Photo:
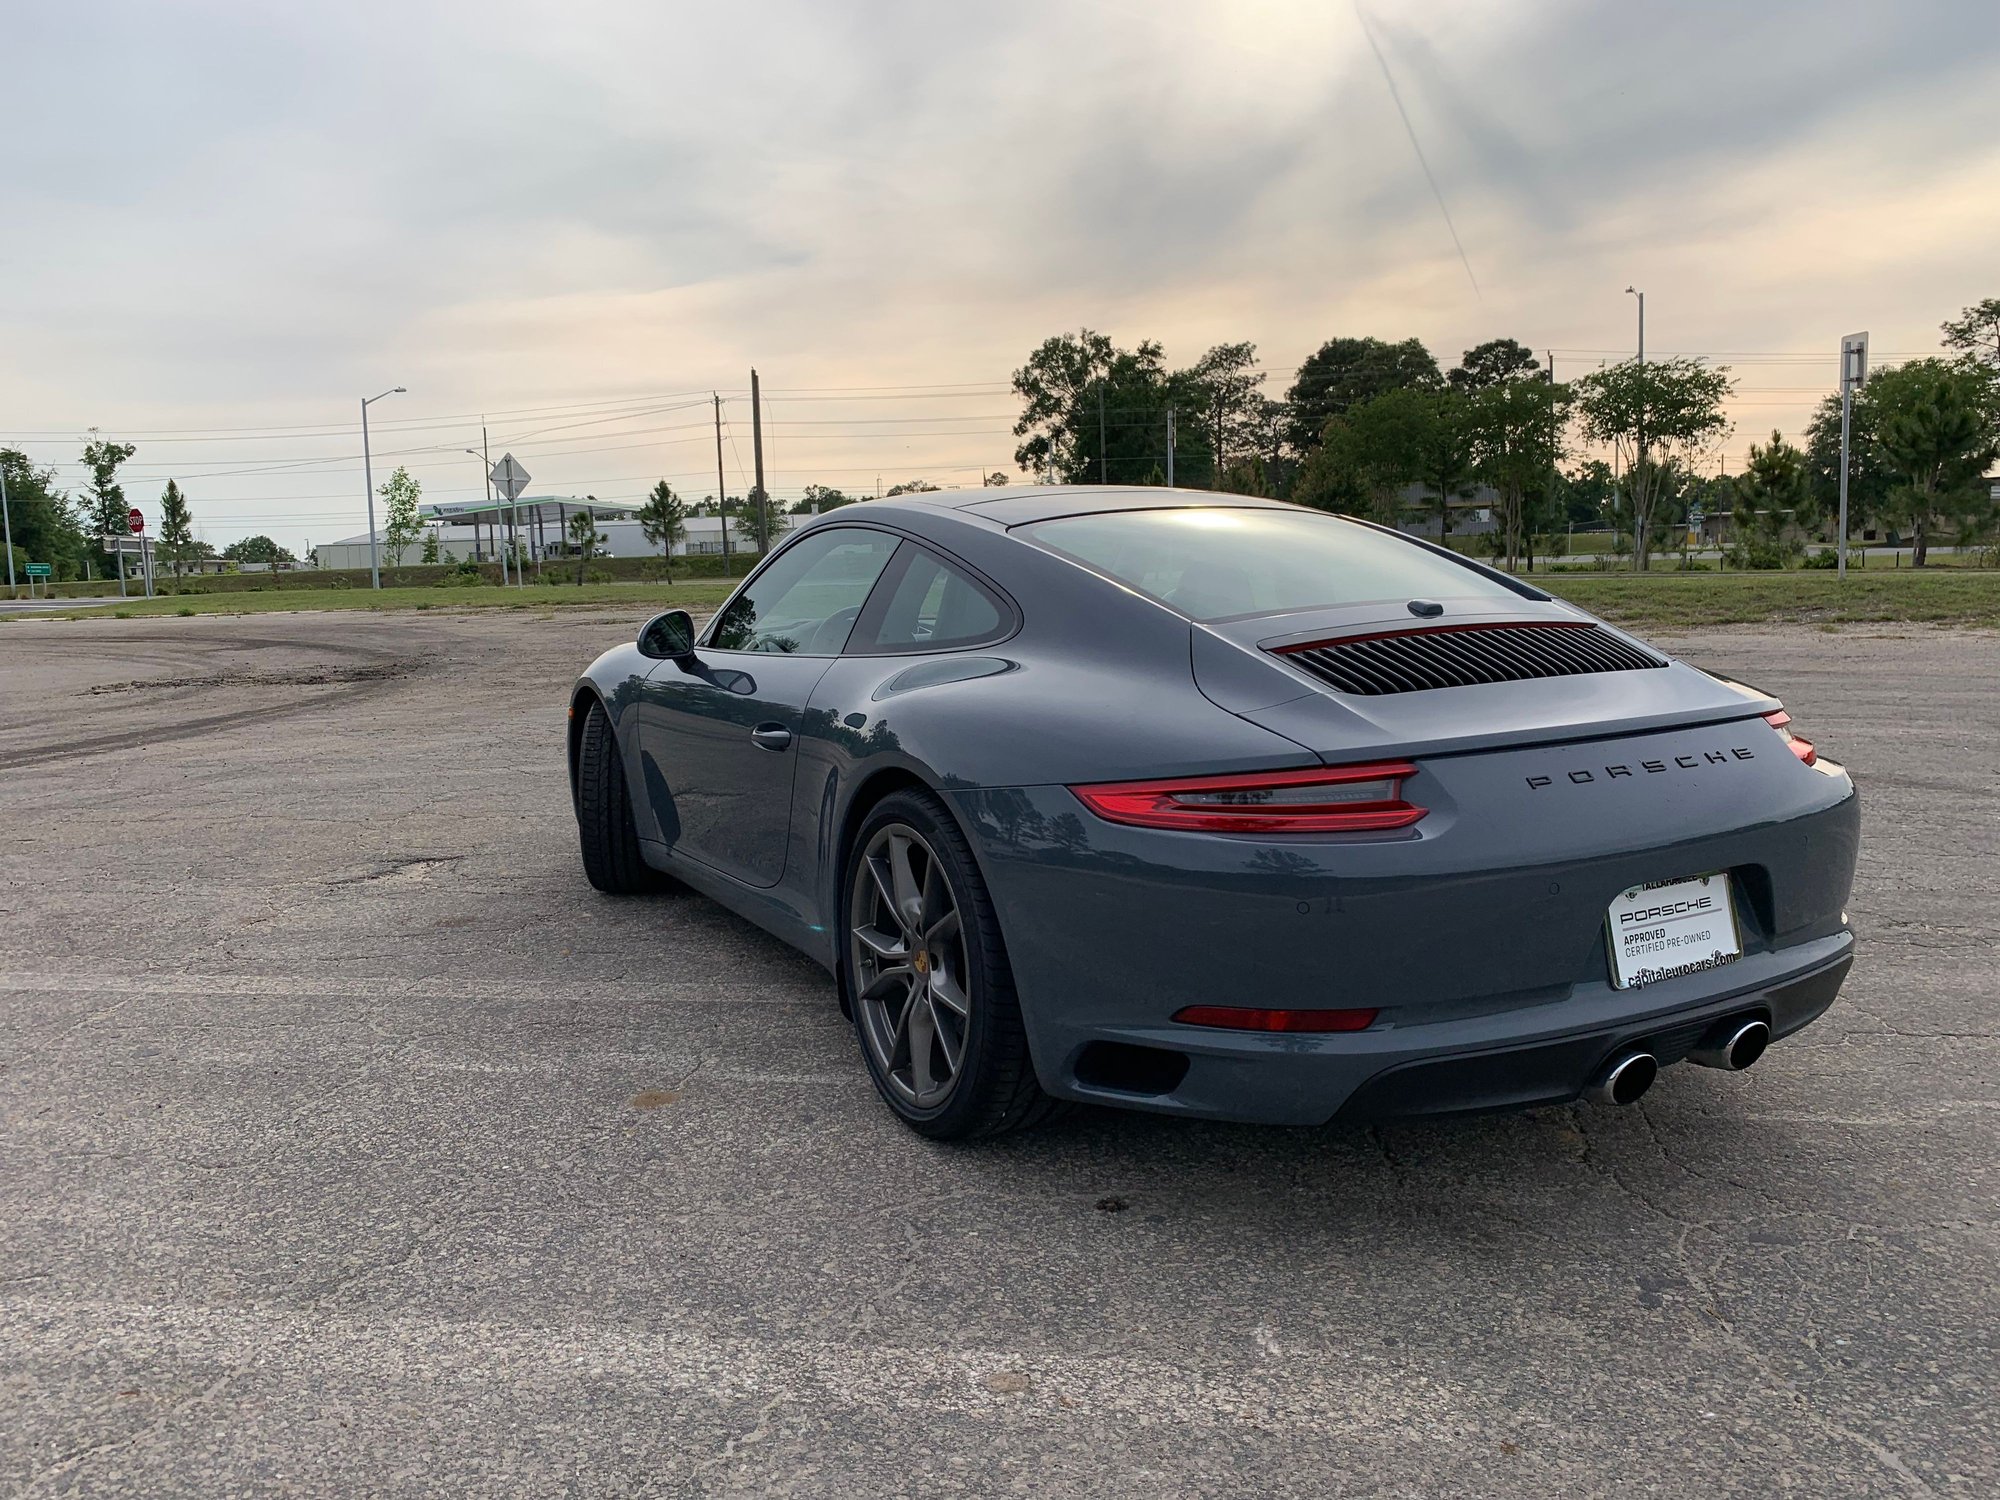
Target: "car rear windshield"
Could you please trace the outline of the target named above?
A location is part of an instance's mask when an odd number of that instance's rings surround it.
[[[1021,529],[1036,541],[1136,589],[1195,620],[1381,601],[1444,597],[1516,598],[1503,584],[1398,537],[1328,515],[1300,510],[1199,507],[1101,513],[1033,523]]]

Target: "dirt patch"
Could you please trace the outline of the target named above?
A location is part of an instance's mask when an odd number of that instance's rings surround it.
[[[408,675],[416,668],[413,661],[392,660],[349,666],[312,667],[286,671],[225,671],[200,675],[147,679],[93,685],[84,691],[90,696],[164,689],[313,686],[380,681]]]

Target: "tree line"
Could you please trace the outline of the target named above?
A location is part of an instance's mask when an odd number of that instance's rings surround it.
[[[1780,567],[1833,525],[1839,478],[1840,397],[1828,395],[1795,445],[1775,431],[1738,476],[1720,474],[1734,374],[1691,357],[1621,361],[1560,383],[1524,343],[1503,337],[1469,348],[1449,370],[1418,339],[1331,338],[1303,362],[1281,400],[1264,395],[1252,343],[1217,344],[1187,368],[1171,369],[1157,341],[1126,350],[1087,328],[1044,340],[1012,378],[1021,403],[1015,459],[1022,469],[1060,483],[1167,484],[1283,499],[1448,537],[1476,498],[1493,509],[1492,554],[1515,569],[1560,549],[1571,526],[1609,529],[1640,570],[1698,514],[1731,516],[1731,555],[1742,566]],[[1908,542],[1920,567],[1932,542],[1985,540],[1999,519],[1986,474],[2000,452],[2000,299],[1987,299],[1942,325],[1941,353],[1878,372],[1856,395],[1850,431],[1850,530],[1883,528]]]
[[[17,579],[28,562],[49,563],[56,581],[116,576],[117,557],[102,546],[101,537],[127,535],[130,503],[118,472],[137,450],[135,445],[93,437],[82,449],[82,464],[90,477],[76,495],[59,486],[53,466],[37,466],[19,449],[0,448],[0,473],[4,473]],[[244,537],[219,550],[193,536],[194,516],[188,495],[170,478],[159,497],[157,530],[152,540],[155,565],[178,576],[214,557],[237,563],[290,564],[295,558],[266,535]]]

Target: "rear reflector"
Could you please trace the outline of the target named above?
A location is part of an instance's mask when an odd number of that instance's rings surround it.
[[[1182,1008],[1171,1019],[1182,1024],[1215,1028],[1265,1032],[1302,1033],[1353,1032],[1363,1030],[1372,1024],[1378,1014],[1375,1009],[1292,1010],[1199,1005]]]
[[[1094,814],[1108,821],[1135,826],[1229,833],[1287,833],[1379,831],[1406,828],[1424,817],[1427,810],[1402,799],[1402,783],[1416,773],[1413,764],[1387,763],[1077,786],[1070,789]]]
[[[1816,749],[1812,742],[1794,733],[1790,728],[1791,720],[1789,714],[1782,710],[1763,716],[1765,721],[1773,727],[1786,742],[1792,753],[1807,766],[1813,766],[1818,759]]]

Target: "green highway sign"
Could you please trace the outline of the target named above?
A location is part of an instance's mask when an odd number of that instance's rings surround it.
[[[29,577],[37,577],[46,578],[51,576],[51,564],[30,562],[25,565],[25,575]]]

